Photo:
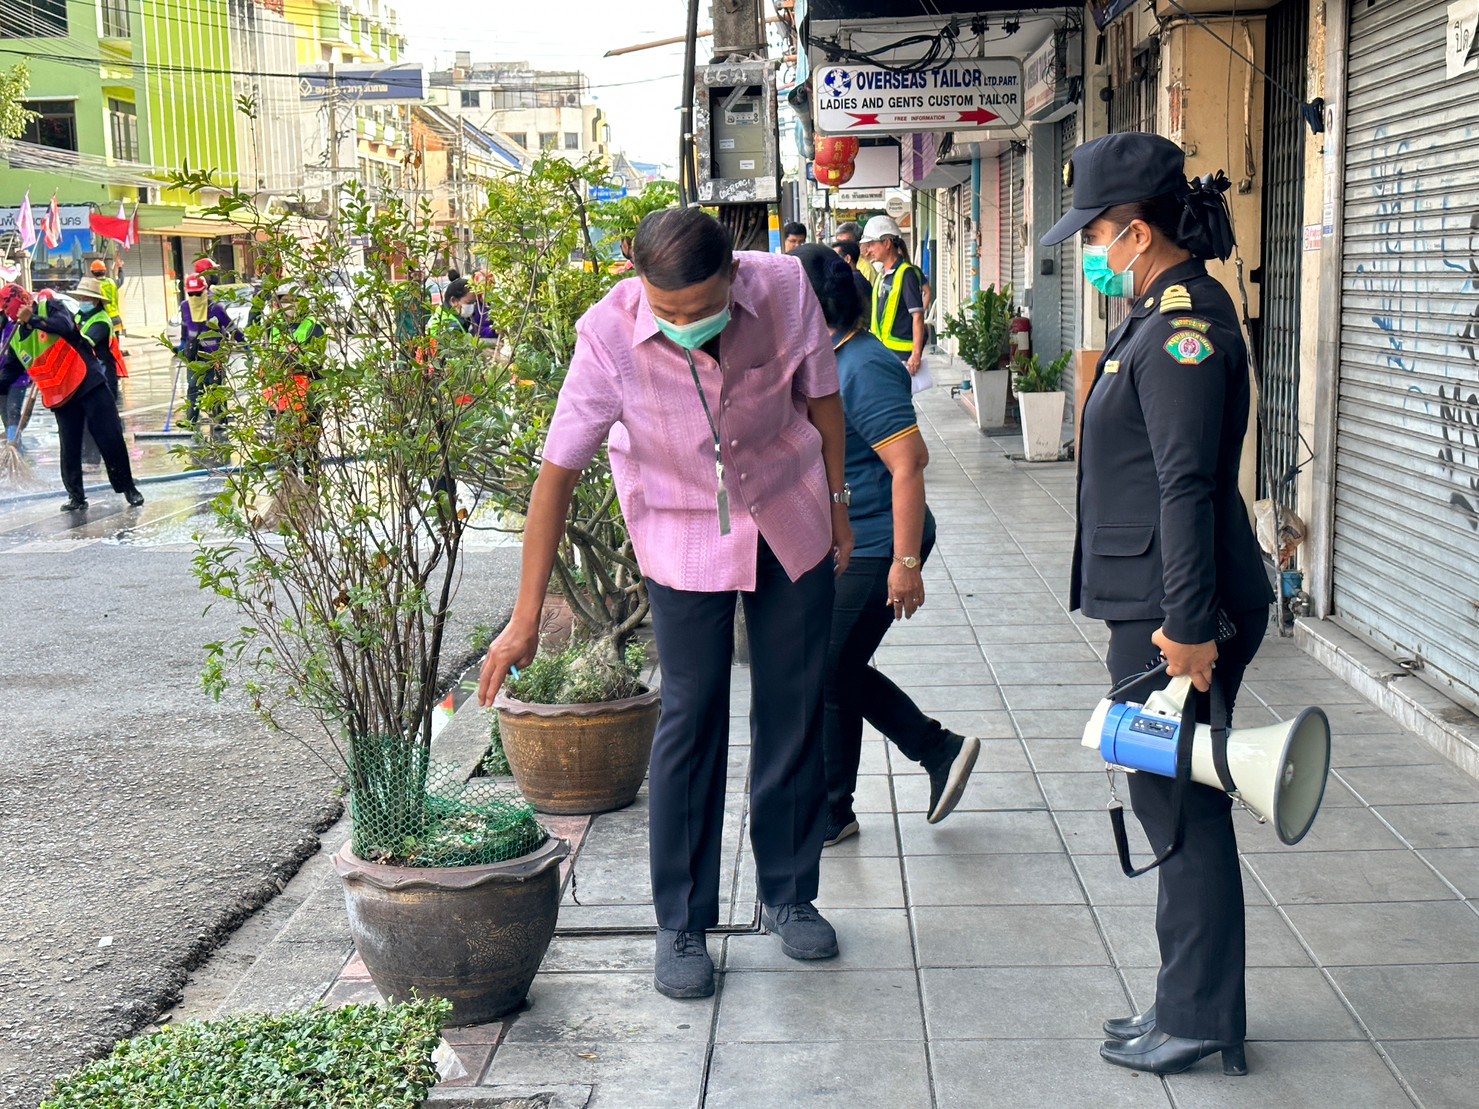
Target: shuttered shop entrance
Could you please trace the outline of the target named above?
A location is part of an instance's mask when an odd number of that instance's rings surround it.
[[[1261,383],[1260,496],[1277,497],[1282,505],[1292,507],[1294,470],[1299,454],[1298,404],[1300,365],[1302,248],[1301,231],[1304,203],[1304,165],[1307,130],[1297,104],[1280,95],[1266,96],[1261,304],[1257,329]],[[1271,79],[1286,88],[1302,88],[1305,77],[1308,13],[1308,0],[1285,0],[1269,12],[1267,31],[1267,64]]]
[[[1333,598],[1336,616],[1399,656],[1421,660],[1421,672],[1471,703],[1479,702],[1479,327],[1479,96],[1479,72],[1448,78],[1445,63],[1446,0],[1379,0],[1354,4],[1349,47],[1340,359],[1336,438]]]
[[[998,156],[999,205],[1000,221],[999,231],[1000,285],[1011,283],[1014,297],[1019,303],[1025,284],[1026,262],[1020,236],[1024,216],[1025,158],[1013,143]]]

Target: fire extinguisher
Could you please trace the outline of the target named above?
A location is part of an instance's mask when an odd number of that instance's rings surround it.
[[[1018,314],[1011,319],[1009,328],[1012,360],[1029,357],[1032,351],[1031,332],[1031,321],[1027,316]]]

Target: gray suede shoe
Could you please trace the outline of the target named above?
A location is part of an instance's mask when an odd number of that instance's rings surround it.
[[[660,928],[657,934],[654,983],[657,990],[666,996],[677,999],[704,998],[714,994],[714,965],[707,949],[705,933],[701,931],[680,931]]]
[[[839,953],[835,931],[810,902],[785,905],[765,906],[762,913],[762,924],[765,929],[780,938],[783,952],[791,958],[801,960],[815,960],[833,958]]]

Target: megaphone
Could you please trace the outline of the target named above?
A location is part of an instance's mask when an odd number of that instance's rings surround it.
[[[1282,843],[1294,846],[1310,831],[1323,799],[1331,760],[1331,737],[1328,719],[1322,709],[1308,706],[1288,721],[1250,729],[1217,728],[1189,723],[1184,715],[1192,691],[1191,678],[1182,675],[1138,703],[1116,700],[1114,695],[1135,683],[1124,683],[1098,704],[1081,738],[1084,746],[1098,750],[1109,767],[1175,778],[1183,728],[1191,727],[1190,781],[1227,791],[1262,823],[1271,821]]]

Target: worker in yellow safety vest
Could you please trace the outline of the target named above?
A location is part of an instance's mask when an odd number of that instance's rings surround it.
[[[101,288],[102,301],[107,311],[115,336],[122,336],[124,332],[121,310],[121,292],[117,283],[108,273],[108,267],[102,259],[96,259],[91,264],[90,270],[93,277],[97,279]]]
[[[873,288],[870,328],[873,334],[901,359],[911,376],[917,375],[921,368],[926,338],[922,275],[920,269],[908,261],[907,252],[898,224],[886,215],[869,218],[860,241],[861,250],[879,272]]]

